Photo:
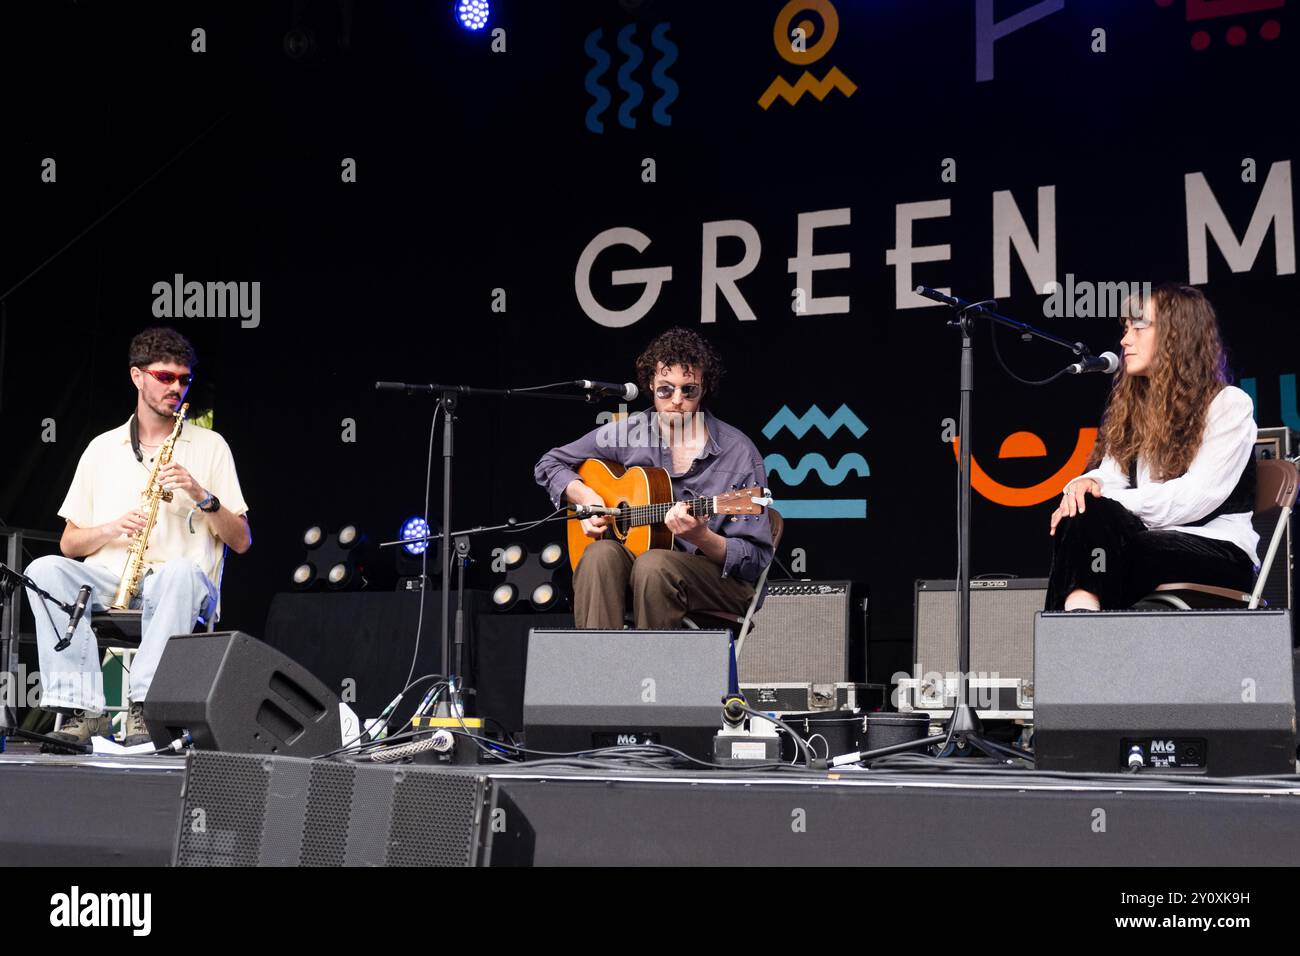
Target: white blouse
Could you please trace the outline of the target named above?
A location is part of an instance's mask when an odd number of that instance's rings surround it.
[[[1113,458],[1106,456],[1099,467],[1079,477],[1095,479],[1101,486],[1102,496],[1115,500],[1142,520],[1148,529],[1177,531],[1231,542],[1241,548],[1259,568],[1258,549],[1259,536],[1251,525],[1252,512],[1220,515],[1201,527],[1184,524],[1204,517],[1223,504],[1234,489],[1254,451],[1258,431],[1249,394],[1234,386],[1225,386],[1210,404],[1202,442],[1185,474],[1163,482],[1153,480],[1146,462],[1139,456],[1137,464],[1138,487],[1130,487],[1128,476]]]

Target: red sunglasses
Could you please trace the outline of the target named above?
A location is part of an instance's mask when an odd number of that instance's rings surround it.
[[[168,371],[143,368],[142,371],[150,375],[159,382],[165,385],[170,385],[175,382],[179,382],[182,387],[189,387],[193,379],[192,374],[179,374]]]

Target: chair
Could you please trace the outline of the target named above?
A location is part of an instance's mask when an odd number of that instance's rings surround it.
[[[744,640],[753,629],[753,620],[757,605],[763,592],[770,568],[775,561],[771,561],[763,570],[756,584],[753,596],[743,616],[720,610],[693,611],[683,619],[683,626],[692,629],[715,629],[734,630],[737,625],[741,626],[735,637],[735,649],[737,657],[740,655]],[[783,518],[773,507],[766,508],[771,527],[774,555],[779,545],[783,530]]]
[[[117,647],[138,648],[142,632],[142,611],[138,609],[110,610],[93,614],[91,618],[91,627],[100,648]],[[215,625],[214,615],[209,613],[207,621],[201,615],[196,619],[195,632],[201,628],[213,633]]]
[[[116,730],[121,715],[129,709],[130,704],[127,694],[127,680],[135,653],[139,648],[142,632],[142,609],[109,610],[92,614],[90,625],[102,654],[101,667],[107,664],[111,656],[120,656],[122,661],[122,694],[119,704],[106,703],[104,711],[114,718]],[[209,611],[206,621],[202,614],[196,619],[195,632],[202,626],[209,633],[214,632],[215,614]],[[56,730],[62,721],[56,720]]]
[[[1257,462],[1257,494],[1254,514],[1259,517],[1278,507],[1280,512],[1253,591],[1247,594],[1238,590],[1209,584],[1181,582],[1162,584],[1140,602],[1139,606],[1157,603],[1183,610],[1200,609],[1255,609],[1259,607],[1264,586],[1277,553],[1297,496],[1298,479],[1297,464],[1289,459],[1264,459]]]

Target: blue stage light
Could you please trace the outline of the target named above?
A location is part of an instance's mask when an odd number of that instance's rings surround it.
[[[490,11],[488,0],[456,0],[455,4],[457,19],[465,28],[476,31],[481,29],[486,25]]]
[[[408,519],[403,523],[399,532],[399,539],[405,541],[426,537],[430,532],[429,526],[426,520],[418,515]],[[413,541],[402,546],[408,553],[414,555],[419,555],[425,552],[429,545],[429,541]]]

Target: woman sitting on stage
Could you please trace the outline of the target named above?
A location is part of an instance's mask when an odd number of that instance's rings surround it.
[[[1056,537],[1046,610],[1117,610],[1130,608],[1161,583],[1183,582],[1212,584],[1250,592],[1256,579],[1258,536],[1250,523],[1255,499],[1255,444],[1257,432],[1250,395],[1228,383],[1230,378],[1214,308],[1198,289],[1179,285],[1161,285],[1125,322],[1122,365],[1113,385],[1088,472],[1066,484],[1061,504],[1051,517],[1051,534]]]

